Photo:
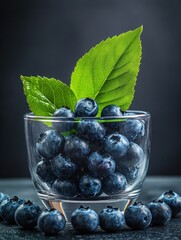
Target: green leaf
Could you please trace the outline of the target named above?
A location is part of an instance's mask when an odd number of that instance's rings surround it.
[[[69,107],[72,110],[74,110],[74,107],[77,100],[72,90],[65,84],[60,81],[53,78],[42,77],[38,76],[22,76],[19,78],[21,78],[23,85],[24,91],[30,110],[37,116],[51,116],[54,112],[57,109],[63,106]]]
[[[129,108],[134,96],[134,90],[137,76],[139,69],[141,58],[142,51],[140,37],[143,28],[142,26],[134,30],[119,35],[102,41],[88,52],[83,57],[79,59],[71,76],[71,82],[70,86],[74,93],[77,99],[88,97],[92,98],[96,100],[99,106],[99,114],[103,107],[109,104],[115,104],[121,107],[123,111],[127,110]]]

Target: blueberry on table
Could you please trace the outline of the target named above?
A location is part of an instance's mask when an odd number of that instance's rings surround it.
[[[102,229],[107,232],[116,232],[124,229],[125,225],[126,225],[125,222],[124,214],[117,208],[114,208],[110,206],[107,206],[107,208],[105,208],[99,213],[99,217],[100,225],[101,229]]]
[[[87,197],[92,197],[99,196],[102,192],[102,184],[100,178],[96,177],[86,174],[87,175],[83,175],[80,179],[79,184],[79,188],[82,194]]]
[[[36,170],[35,171],[38,176],[40,180],[46,183],[51,185],[56,179],[57,178],[53,172],[52,170],[51,161],[49,160],[44,160],[40,161],[36,166]]]
[[[166,203],[171,209],[172,213],[172,217],[174,217],[180,213],[181,211],[181,196],[175,192],[171,190],[166,192],[165,191],[162,195],[161,193],[161,196],[157,199],[160,200]]]
[[[32,229],[36,227],[37,226],[37,222],[38,218],[41,213],[41,208],[39,206],[28,200],[28,201],[25,202],[18,207],[15,212],[15,220],[18,225],[23,228],[28,229]]]
[[[98,111],[98,106],[95,100],[94,100],[90,98],[84,98],[82,99],[81,99],[76,103],[75,108],[75,116],[78,117],[95,117],[97,115]]]
[[[1,192],[0,193],[0,204],[5,200],[9,200],[10,198],[8,194]]]
[[[72,213],[71,218],[71,222],[73,227],[76,231],[84,233],[88,233],[95,232],[99,225],[99,217],[97,213],[93,210],[89,208],[90,207],[84,208],[83,206],[79,206],[81,207],[77,209]]]
[[[120,173],[116,172],[111,175],[107,177],[102,180],[102,188],[103,192],[107,194],[108,195],[114,195],[122,193],[125,190],[127,185],[127,181],[124,175],[123,175]]]
[[[64,180],[59,179],[55,180],[55,181],[52,186],[52,190],[56,193],[61,195],[63,197],[74,197],[78,192],[78,187],[76,181],[69,179],[71,180]]]
[[[61,179],[67,179],[74,175],[76,173],[77,167],[68,157],[64,156],[61,154],[60,154],[56,156],[51,160],[51,167],[52,171],[55,175]]]
[[[149,208],[149,209],[152,215],[152,219],[151,224],[154,225],[164,225],[168,222],[170,221],[172,214],[170,207],[165,203],[163,201],[159,200],[160,201],[153,201],[145,205]]]
[[[94,120],[83,120],[78,123],[77,130],[79,136],[84,139],[87,140],[92,143],[102,144],[103,141],[106,133],[106,129],[105,129],[104,125]]]
[[[48,159],[50,159],[59,153],[60,153],[63,148],[64,144],[64,136],[58,133],[56,130],[50,129],[41,134],[36,144],[36,150],[39,155],[43,158]]]
[[[40,215],[38,219],[38,223],[37,224],[39,228],[42,232],[46,234],[53,235],[57,234],[64,229],[66,225],[66,221],[65,218],[62,213],[57,210],[53,209],[49,209],[51,210],[45,209]]]
[[[113,133],[105,137],[104,148],[105,152],[109,153],[113,158],[118,158],[122,157],[127,153],[129,146],[129,142],[127,138],[121,134],[117,133]]]
[[[88,159],[88,167],[89,171],[93,173],[95,176],[106,177],[112,174],[115,170],[115,162],[111,156],[109,154],[97,152],[92,152],[94,153],[91,153]]]
[[[26,201],[16,196],[15,196],[9,200],[5,200],[1,203],[0,208],[1,218],[2,216],[3,220],[10,224],[16,224],[16,222],[14,216],[15,212],[18,207]]]
[[[126,225],[132,229],[143,229],[147,227],[151,224],[152,219],[152,215],[148,207],[141,203],[134,203],[134,204],[126,208],[125,213],[124,213]]]
[[[129,119],[122,123],[122,127],[121,128],[120,133],[126,136],[130,142],[135,142],[139,143],[141,141],[145,134],[145,124],[143,120],[133,119]]]
[[[78,136],[76,134],[72,134],[67,137],[66,137],[65,141],[64,150],[65,154],[71,158],[72,160],[76,160],[76,162],[81,164],[83,160],[85,160],[88,155],[90,151],[89,145],[86,141],[82,139]]]
[[[53,121],[52,123],[52,127],[59,132],[66,132],[72,130],[74,127],[74,121],[73,123],[75,115],[69,108],[65,107],[61,107],[61,108],[56,110],[53,115],[53,117],[57,117],[59,118],[58,121]]]

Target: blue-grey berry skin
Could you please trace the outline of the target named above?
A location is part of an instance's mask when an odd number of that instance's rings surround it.
[[[99,218],[100,224],[101,229],[102,229],[107,232],[116,232],[120,231],[124,229],[126,224],[125,225],[125,220],[124,215],[118,208],[114,208],[110,206],[107,206],[109,207],[103,209],[99,214]]]
[[[124,214],[125,218],[126,225],[132,229],[143,229],[147,227],[151,224],[152,219],[152,215],[149,209],[144,205],[140,203],[136,203],[130,206],[126,209]]]
[[[149,208],[149,209],[152,215],[152,220],[151,224],[154,225],[164,225],[169,222],[172,216],[172,213],[170,208],[167,204],[162,201],[153,201],[145,205]]]
[[[137,164],[133,165],[133,166],[126,163],[119,163],[119,166],[117,163],[116,171],[122,174],[126,177],[127,183],[131,184],[132,183],[133,183],[138,176],[139,174],[140,164]]]
[[[6,221],[9,224],[16,224],[15,218],[14,215],[16,210],[19,206],[25,202],[26,201],[16,196],[15,196],[9,200],[4,200],[1,204],[1,216],[5,222]]]
[[[129,146],[129,142],[127,138],[121,134],[117,133],[113,133],[105,137],[104,148],[105,152],[109,153],[113,158],[118,158],[122,157],[127,153]]]
[[[63,179],[68,179],[76,173],[77,168],[75,164],[67,157],[62,155],[63,154],[60,154],[56,156],[51,160],[51,168],[53,172],[58,178]]]
[[[1,203],[6,200],[6,201],[10,200],[10,196],[8,194],[1,192],[0,193],[0,221],[3,220],[1,216]]]
[[[101,117],[114,117],[112,118],[117,117],[122,117],[123,115],[122,111],[121,111],[120,107],[113,104],[109,105],[108,105],[103,108],[101,113]],[[110,132],[118,131],[120,127],[120,122],[118,121],[116,121],[117,119],[115,118],[115,121],[116,122],[108,122],[103,124],[105,125],[107,130]]]
[[[68,157],[69,156],[73,161],[74,159],[76,163],[80,165],[87,157],[90,151],[89,144],[84,140],[79,137],[75,134],[73,134],[66,137],[64,148],[64,151]]]
[[[57,210],[53,209],[47,210],[46,208],[40,215],[38,219],[38,223],[37,224],[40,230],[44,233],[50,235],[55,235],[57,234],[64,229],[66,225],[66,221],[65,218],[62,213]]]
[[[99,196],[102,192],[102,184],[100,178],[86,174],[87,175],[83,175],[80,179],[79,184],[79,188],[82,194],[87,197],[92,197]]]
[[[73,227],[77,232],[86,233],[90,233],[95,232],[99,225],[99,217],[97,213],[93,210],[88,207],[89,208],[85,208],[81,206],[79,209],[77,209],[72,213],[71,218],[71,223]]]
[[[75,108],[75,116],[78,117],[95,117],[97,115],[98,111],[98,106],[95,100],[94,100],[90,98],[84,98],[82,99],[81,99],[76,103]]]
[[[88,159],[88,167],[89,171],[93,173],[96,176],[102,177],[106,177],[112,174],[115,170],[115,162],[112,157],[108,154],[98,152],[94,152],[92,153],[91,153]]]
[[[55,180],[55,181],[52,186],[52,190],[56,193],[59,194],[64,197],[74,197],[78,192],[78,187],[76,181],[72,180],[64,180],[59,179]]]
[[[125,135],[130,142],[134,142],[139,143],[145,135],[145,124],[143,120],[134,119],[130,119],[122,123],[121,134]]]
[[[35,172],[36,172],[40,180],[46,183],[51,185],[56,179],[57,178],[53,172],[51,166],[51,161],[49,160],[43,160],[41,161],[37,164]]]
[[[41,208],[37,205],[33,203],[30,201],[26,201],[17,208],[15,212],[15,220],[17,224],[21,227],[25,229],[32,229],[36,227],[37,226],[37,222],[38,218],[41,213]]]
[[[53,121],[52,123],[52,127],[59,132],[66,132],[72,130],[74,127],[74,120],[75,116],[74,112],[70,111],[72,110],[66,107],[61,107],[61,108],[56,110],[52,116],[57,118],[57,121]]]
[[[92,143],[102,144],[103,141],[106,133],[106,129],[105,129],[104,125],[94,120],[83,120],[79,122],[77,128],[78,135],[82,138]]]
[[[102,180],[102,188],[103,192],[107,194],[108,195],[114,195],[122,193],[125,190],[127,185],[127,181],[124,175],[123,175],[120,173],[116,172],[111,175],[107,177]]]
[[[54,158],[53,157],[60,153],[63,148],[64,144],[64,136],[57,132],[56,130],[50,129],[41,134],[36,144],[36,149],[37,153],[43,158],[48,159]]]
[[[166,203],[171,209],[172,213],[172,217],[174,217],[178,215],[180,212],[181,214],[181,196],[175,192],[170,190],[170,191],[165,192],[157,199],[160,200]]]

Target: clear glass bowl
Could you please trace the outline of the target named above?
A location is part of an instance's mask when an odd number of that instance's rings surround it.
[[[139,195],[147,172],[149,161],[151,141],[150,142],[151,128],[151,120],[149,112],[129,110],[120,117],[84,118],[67,119],[67,118],[35,116],[31,113],[25,114],[24,118],[29,167],[31,177],[37,193],[44,205],[48,208],[55,208],[61,211],[65,216],[68,221],[70,221],[71,213],[82,204],[85,207],[89,206],[99,213],[107,205],[120,208],[124,212],[126,207],[134,203]]]

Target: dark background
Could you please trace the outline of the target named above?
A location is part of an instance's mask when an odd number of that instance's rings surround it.
[[[1,121],[1,154],[0,177],[29,177],[29,172],[27,162],[27,155],[24,134],[24,128],[23,115],[29,111],[19,76],[24,75],[38,75],[57,78],[69,84],[71,74],[77,60],[94,45],[106,38],[138,27],[143,24],[144,28],[142,35],[143,56],[137,82],[135,97],[130,109],[144,110],[150,112],[152,116],[152,149],[148,175],[181,175],[181,116],[180,112],[181,100],[181,0],[136,0],[75,0],[26,0],[17,0],[15,1],[1,1],[0,13],[1,21],[0,43],[1,53],[0,71]]]

